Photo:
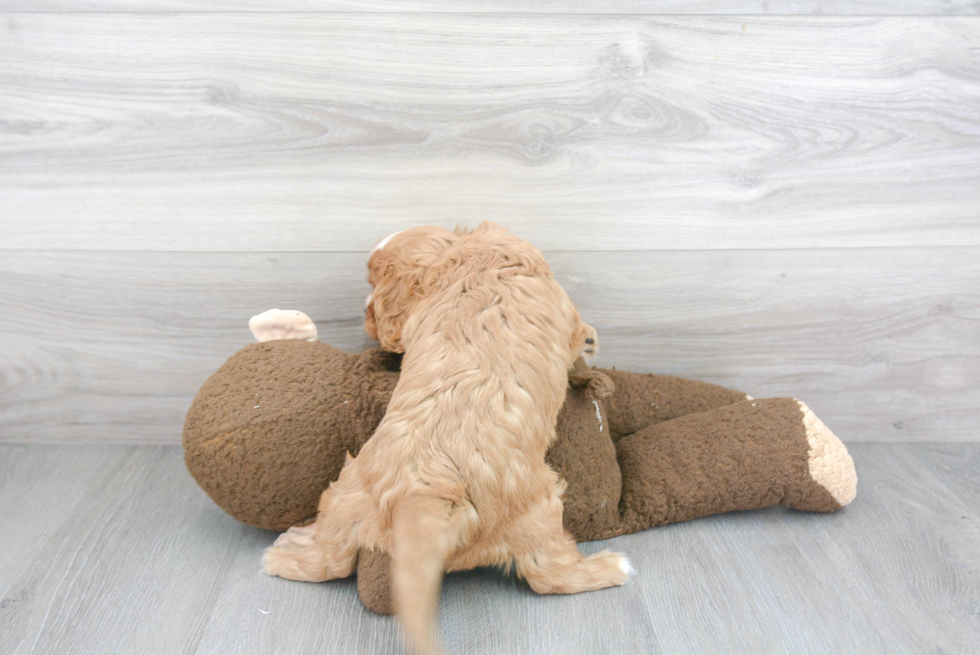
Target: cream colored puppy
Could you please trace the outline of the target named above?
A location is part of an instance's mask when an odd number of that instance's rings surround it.
[[[297,580],[320,581],[352,574],[359,548],[380,550],[391,554],[395,608],[417,652],[436,652],[433,624],[443,572],[485,566],[514,567],[538,593],[574,593],[624,584],[631,569],[625,556],[605,551],[584,558],[562,526],[561,480],[545,463],[545,451],[554,440],[557,415],[565,396],[568,370],[595,336],[555,280],[541,252],[497,226],[486,222],[472,232],[423,227],[394,234],[379,245],[369,259],[369,281],[375,289],[366,307],[366,330],[388,350],[404,353],[401,374],[382,422],[355,459],[349,459],[339,478],[322,495],[316,524],[284,533],[264,557],[267,573]]]

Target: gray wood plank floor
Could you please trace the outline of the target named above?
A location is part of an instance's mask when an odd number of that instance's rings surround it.
[[[625,588],[567,597],[537,597],[521,582],[489,570],[447,576],[439,621],[453,653],[871,653],[978,652],[980,637],[980,485],[980,443],[965,444],[850,444],[860,476],[858,500],[840,513],[816,515],[774,509],[717,516],[580,547],[588,553],[607,546],[630,554],[639,573]],[[269,578],[259,574],[259,559],[275,535],[238,524],[215,507],[185,472],[179,447],[125,446],[6,446],[0,446],[0,651],[6,654],[117,653],[397,653],[398,640],[395,622],[361,608],[352,579],[315,585]]]

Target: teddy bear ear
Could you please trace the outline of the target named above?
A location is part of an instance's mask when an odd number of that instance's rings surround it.
[[[292,339],[312,342],[317,340],[317,329],[315,324],[305,313],[295,310],[271,309],[251,317],[248,323],[249,328],[255,338],[259,342]]]
[[[380,273],[377,278],[366,318],[365,326],[370,336],[371,328],[375,332],[374,336],[385,350],[396,352],[404,352],[401,340],[407,310],[412,302],[418,283],[415,278],[420,274],[416,270],[400,271],[394,266],[393,261],[386,253],[380,252],[372,257],[372,261],[383,255],[391,261],[379,269]]]

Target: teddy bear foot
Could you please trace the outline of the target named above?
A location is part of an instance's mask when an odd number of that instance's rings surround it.
[[[798,401],[808,444],[807,463],[811,479],[827,491],[841,507],[849,504],[856,497],[857,477],[853,461],[845,446],[838,438],[812,411],[804,402]]]
[[[317,328],[311,319],[303,312],[292,310],[271,309],[250,318],[248,325],[253,335],[259,342],[290,339],[304,340],[312,342],[317,340]]]

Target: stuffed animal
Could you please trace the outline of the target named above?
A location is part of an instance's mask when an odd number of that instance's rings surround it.
[[[780,505],[798,510],[824,512],[835,511],[855,499],[857,479],[852,459],[843,444],[802,402],[789,398],[757,399],[714,385],[674,377],[589,368],[582,360],[570,372],[567,399],[558,419],[557,438],[546,459],[569,485],[563,497],[565,528],[579,541],[597,540],[718,513]],[[272,310],[253,318],[249,324],[259,341],[237,352],[204,383],[187,414],[183,435],[186,467],[212,499],[231,516],[252,526],[279,531],[314,520],[320,493],[337,478],[348,454],[355,456],[380,421],[397,378],[400,356],[375,349],[352,355],[316,341],[315,324],[303,313]],[[361,552],[358,564],[358,587],[364,605],[380,613],[392,613],[387,554]]]

